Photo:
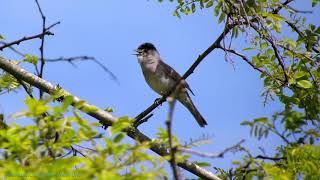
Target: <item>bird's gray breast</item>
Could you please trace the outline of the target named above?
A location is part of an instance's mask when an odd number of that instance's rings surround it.
[[[146,81],[151,88],[159,94],[162,95],[166,94],[174,85],[175,83],[173,79],[167,74],[165,72],[163,68],[165,67],[161,66],[161,63],[155,62],[153,63],[143,65],[146,67],[142,67],[143,73]]]

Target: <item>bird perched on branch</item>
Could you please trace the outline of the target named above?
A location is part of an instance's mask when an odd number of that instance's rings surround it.
[[[177,86],[176,89],[171,95],[186,107],[191,113],[197,121],[200,126],[203,127],[208,124],[207,123],[195,106],[192,101],[189,95],[188,90],[193,94],[189,86],[185,80],[183,80],[177,85],[177,82],[181,79],[181,76],[172,68],[164,62],[162,61],[159,53],[153,44],[149,43],[143,43],[135,50],[137,58],[142,70],[145,79],[149,86],[156,92],[161,95],[167,94],[176,84]]]

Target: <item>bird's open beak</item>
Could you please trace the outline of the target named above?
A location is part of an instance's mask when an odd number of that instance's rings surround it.
[[[131,54],[134,55],[138,55],[139,53],[137,49],[132,50],[136,53]]]

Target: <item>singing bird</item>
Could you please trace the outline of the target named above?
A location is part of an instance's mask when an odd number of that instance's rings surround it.
[[[153,44],[149,43],[143,43],[135,50],[136,52],[135,54],[141,67],[144,77],[148,85],[156,92],[161,95],[165,95],[174,87],[181,77],[174,69],[164,62],[162,60],[159,53]],[[193,93],[186,81],[182,81],[179,86],[173,94],[174,98],[184,105],[191,113],[194,117],[200,126],[201,128],[208,124],[199,112],[196,107],[193,103],[189,95],[188,90],[193,94]]]

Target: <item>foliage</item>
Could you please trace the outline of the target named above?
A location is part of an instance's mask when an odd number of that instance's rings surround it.
[[[67,97],[63,104],[59,105],[55,105],[49,97],[42,100],[37,100],[27,97],[25,100],[27,110],[11,115],[15,120],[11,124],[7,124],[5,128],[0,128],[0,146],[2,150],[0,152],[0,173],[6,177],[32,177],[36,179],[55,179],[58,177],[68,177],[84,179],[99,178],[108,177],[114,179],[121,179],[125,177],[130,177],[130,179],[153,179],[157,177],[165,175],[162,164],[163,160],[145,151],[149,148],[149,144],[133,143],[125,142],[123,138],[125,136],[120,130],[127,126],[128,118],[123,117],[116,123],[111,128],[109,137],[102,136],[98,131],[100,125],[81,118],[77,109],[69,109],[70,102]],[[34,120],[32,124],[21,126],[14,122],[25,120],[26,118]],[[102,143],[96,143],[97,139]]]

